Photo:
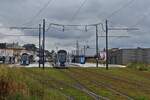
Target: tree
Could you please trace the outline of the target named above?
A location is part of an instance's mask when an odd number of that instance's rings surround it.
[[[26,44],[22,46],[27,50],[29,50],[36,51],[37,49],[35,45],[36,44]]]

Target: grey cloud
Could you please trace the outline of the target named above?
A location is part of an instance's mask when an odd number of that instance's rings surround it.
[[[45,9],[41,13],[40,15],[36,16],[36,17],[33,22],[33,26],[38,27],[38,24],[41,23],[43,18],[46,18],[47,24],[53,22],[64,24],[83,24],[96,23],[102,21],[113,12],[120,8],[124,4],[125,4],[131,0],[87,0],[86,4],[84,5],[76,17],[72,22],[70,20],[71,18],[83,1],[84,0],[53,0],[51,4]],[[124,38],[122,39],[116,38],[110,38],[110,47],[135,47],[139,45],[140,46],[146,46],[148,47],[150,43],[148,38],[150,35],[149,36],[150,28],[149,30],[150,22],[149,16],[150,14],[150,6],[149,8],[150,1],[148,0],[135,0],[130,6],[126,7],[125,7],[108,19],[109,21],[109,25],[114,27],[121,26],[125,26],[129,27],[135,24],[139,21],[138,20],[142,19],[138,24],[138,25],[134,27],[137,27],[141,29],[138,31],[128,31],[127,33],[132,37],[128,38]],[[0,0],[0,21],[3,25],[8,26],[17,26],[27,22],[31,20],[33,16],[37,13],[48,0]],[[61,43],[62,46],[71,46],[72,43],[68,42],[71,40],[75,41],[76,40],[83,40],[81,39],[92,41],[88,43],[93,47],[95,46],[95,30],[86,33],[83,28],[81,28],[83,31],[77,31],[73,30],[62,32],[63,31],[58,31],[54,29],[49,30],[46,34],[47,38],[52,38],[58,41],[60,41],[69,40],[64,43]],[[29,35],[37,35],[39,31],[22,31],[24,34]],[[105,47],[105,39],[100,39],[100,47],[103,48]],[[51,49],[50,45],[51,44],[47,44]],[[126,31],[125,32],[122,33],[126,33]]]

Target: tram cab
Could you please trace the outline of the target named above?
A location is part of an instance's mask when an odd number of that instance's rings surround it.
[[[55,66],[53,67],[60,68],[66,68],[67,56],[67,51],[65,50],[59,50],[56,55],[55,58],[54,63],[55,61]]]
[[[29,65],[30,63],[30,55],[27,53],[23,53],[21,56],[21,62],[20,60],[21,64],[22,65]]]

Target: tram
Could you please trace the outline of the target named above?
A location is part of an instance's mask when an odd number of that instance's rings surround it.
[[[67,51],[65,50],[59,50],[56,55],[54,59],[56,60],[54,60],[55,64],[54,67],[57,68],[68,68],[66,67],[67,57]]]
[[[21,56],[21,62],[20,60],[21,64],[22,65],[29,65],[30,63],[30,55],[27,53],[23,53]]]

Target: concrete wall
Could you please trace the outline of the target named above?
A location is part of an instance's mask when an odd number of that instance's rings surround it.
[[[109,52],[111,53],[110,56],[111,56],[110,59],[110,63],[115,64],[126,64],[134,62],[139,62],[146,63],[150,64],[150,49],[146,49],[138,48],[136,49],[121,49],[114,52]]]
[[[145,63],[150,64],[150,49],[146,49],[144,54],[143,57],[144,55],[143,59]]]
[[[109,58],[109,63],[114,64],[122,64],[122,50],[118,50],[114,52],[112,52],[108,55],[110,55]]]
[[[136,50],[132,49],[125,49],[127,50],[122,50],[122,56],[123,54],[122,60],[122,64],[127,64],[132,62],[136,62]]]

